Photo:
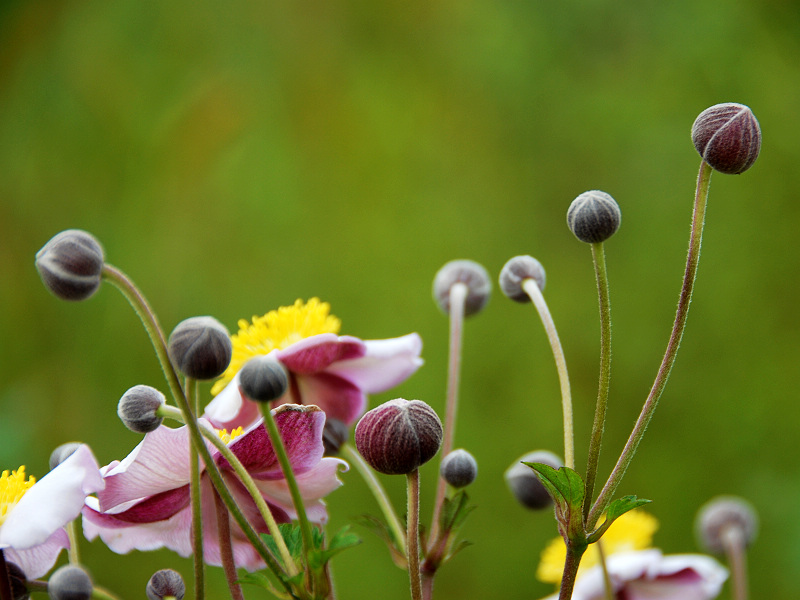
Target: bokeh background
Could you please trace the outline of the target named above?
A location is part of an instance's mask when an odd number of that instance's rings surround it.
[[[108,285],[86,303],[60,303],[43,288],[33,266],[34,253],[57,231],[78,227],[100,238],[110,261],[138,281],[168,331],[185,317],[211,313],[235,331],[237,321],[313,295],[330,302],[346,333],[370,339],[420,332],[426,365],[403,386],[372,398],[372,406],[396,396],[422,399],[444,412],[448,321],[430,299],[435,271],[452,258],[476,259],[496,277],[507,258],[531,253],[548,269],[545,292],[565,349],[573,385],[579,467],[584,468],[597,382],[599,324],[590,250],[565,228],[565,211],[576,194],[598,188],[614,195],[623,210],[621,231],[606,244],[614,323],[614,373],[601,473],[608,474],[649,389],[671,328],[685,256],[698,158],[688,135],[693,120],[705,107],[728,100],[750,105],[765,135],[761,155],[752,170],[740,176],[713,175],[699,278],[682,351],[654,421],[619,492],[654,499],[651,510],[662,523],[655,542],[667,552],[698,552],[692,529],[697,507],[720,492],[745,496],[759,509],[762,530],[749,558],[754,597],[795,598],[800,564],[800,505],[798,373],[798,190],[800,186],[800,10],[793,0],[563,2],[463,0],[252,2],[102,0],[42,1],[4,0],[0,13],[0,465],[43,475],[53,446],[74,439],[90,442],[102,465],[127,454],[139,440],[116,420],[116,400],[139,382],[164,387],[149,341],[126,302]],[[477,506],[462,534],[474,543],[441,570],[436,597],[531,599],[553,591],[534,577],[540,550],[557,533],[550,513],[528,513],[510,498],[501,474],[519,455],[539,447],[563,451],[558,380],[546,339],[532,307],[513,303],[497,292],[485,311],[466,324],[457,444],[473,451],[481,470],[470,494]],[[356,527],[364,543],[334,559],[334,570],[341,599],[408,598],[407,580],[372,533]],[[141,597],[149,574],[166,565],[191,574],[190,562],[165,551],[117,557],[97,542],[80,547],[97,581],[127,598]],[[332,528],[378,509],[354,471],[329,499]],[[429,518],[436,472],[433,463],[423,470],[423,516]],[[405,501],[402,477],[384,481],[399,506]],[[210,598],[227,596],[221,575],[212,570]]]

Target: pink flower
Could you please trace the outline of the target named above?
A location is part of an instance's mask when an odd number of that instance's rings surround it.
[[[2,507],[0,518],[0,548],[8,561],[18,565],[30,580],[45,575],[52,567],[62,549],[70,546],[65,526],[80,514],[87,494],[102,490],[104,484],[97,462],[88,446],[82,444],[67,458],[37,482],[24,481],[24,466],[10,475],[5,471],[2,477],[2,500],[9,503]]]
[[[152,550],[165,547],[187,557],[192,553],[191,532],[189,434],[186,426],[174,429],[162,426],[145,436],[141,443],[121,462],[115,461],[103,469],[106,487],[96,498],[87,498],[83,523],[85,536],[91,540],[98,536],[116,553],[126,553],[132,550]],[[309,520],[323,524],[328,517],[322,498],[341,485],[336,475],[340,467],[346,468],[346,462],[332,458],[323,458],[322,432],[326,415],[317,408],[286,405],[273,411],[297,479]],[[278,522],[288,522],[296,517],[289,491],[265,428],[260,419],[243,433],[232,438],[227,444],[252,477]],[[201,501],[203,513],[205,559],[208,564],[221,565],[213,486],[204,469],[201,473]],[[252,498],[245,489],[228,462],[215,448],[209,448],[227,486],[247,518],[259,533],[269,532]],[[235,522],[231,519],[231,533],[234,557],[237,566],[253,570],[265,565]],[[210,426],[205,419],[200,419],[200,427]]]

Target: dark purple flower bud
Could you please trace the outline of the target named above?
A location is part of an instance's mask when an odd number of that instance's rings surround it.
[[[185,593],[185,584],[180,574],[172,569],[165,569],[155,572],[148,582],[146,588],[146,595],[149,600],[162,600],[168,597],[173,597],[177,600],[183,600]]]
[[[60,445],[54,449],[49,458],[49,467],[50,471],[60,464],[75,452],[82,444],[79,442],[69,442]]]
[[[269,356],[261,355],[250,359],[239,372],[239,384],[243,393],[252,400],[260,402],[268,402],[278,399],[286,393],[289,383],[288,373],[284,365]]]
[[[166,402],[165,396],[158,390],[146,385],[138,385],[127,390],[118,403],[118,415],[127,428],[137,433],[148,433],[155,430],[161,425],[163,418],[157,415],[156,411]]]
[[[512,300],[523,303],[532,301],[523,288],[523,282],[528,279],[534,279],[540,291],[544,290],[546,282],[546,276],[545,271],[540,262],[531,256],[521,255],[509,260],[502,269],[499,278],[499,284],[503,293]]]
[[[50,577],[47,584],[47,590],[51,600],[89,600],[92,594],[93,586],[90,577],[82,568],[75,565],[65,565],[54,572]]]
[[[465,487],[473,482],[477,478],[478,467],[477,463],[473,455],[464,449],[457,449],[447,454],[442,461],[440,467],[440,476],[450,485],[456,488],[460,488]]]
[[[356,425],[355,434],[355,443],[358,450],[366,461],[376,471],[387,474],[409,474],[432,458],[438,451],[442,443],[443,429],[441,421],[435,411],[427,404],[418,400],[395,399],[387,402],[367,412]]]
[[[521,463],[542,463],[557,469],[563,467],[563,461],[557,456],[550,452],[541,450],[526,454],[521,457],[507,469],[504,476],[507,484],[512,494],[520,504],[527,508],[536,510],[546,508],[552,505],[552,499],[536,473],[528,466]]]
[[[201,316],[187,319],[178,324],[172,332],[169,339],[168,348],[170,357],[178,371],[188,377],[198,380],[208,380],[213,379],[220,375],[227,369],[232,357],[232,344],[228,331],[219,321],[209,316]]]
[[[720,496],[711,500],[700,508],[695,523],[696,532],[699,542],[709,551],[720,554],[726,553],[726,536],[732,534],[738,537],[745,545],[749,545],[755,539],[758,529],[758,516],[753,506],[742,498],[731,496]]]
[[[761,143],[761,130],[757,120],[749,107],[735,103],[721,103],[713,106],[703,111],[693,123],[691,134],[694,145],[701,156],[713,169],[726,174],[740,174],[752,166],[759,154]]]
[[[619,206],[612,196],[602,191],[594,190],[582,193],[573,200],[567,212],[567,223],[569,228],[579,241],[590,243],[596,243],[605,241],[613,235],[619,227],[621,220],[621,212]]]
[[[100,286],[102,269],[104,264],[104,251],[97,239],[87,232],[81,230],[73,229],[61,232],[49,240],[36,254],[35,264],[42,280],[51,293],[63,300],[76,301],[85,300],[94,294]]]
[[[491,280],[485,268],[476,262],[469,260],[454,260],[444,265],[436,274],[433,285],[433,297],[443,312],[449,315],[450,311],[450,290],[457,283],[463,283],[467,288],[467,292],[464,310],[464,315],[469,316],[480,312],[488,302],[491,294]]]
[[[323,431],[323,435],[324,456],[338,456],[341,446],[349,439],[349,429],[346,423],[335,418],[327,417]]]

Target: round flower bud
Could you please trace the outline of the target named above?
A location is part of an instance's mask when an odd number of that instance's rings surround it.
[[[334,456],[338,455],[341,447],[348,439],[349,435],[349,429],[346,423],[335,418],[327,417],[323,431],[322,438],[324,449],[324,456]]]
[[[155,572],[148,582],[146,588],[146,595],[149,600],[162,600],[167,597],[173,597],[179,600],[183,600],[185,593],[185,584],[180,574],[172,569],[165,569]]]
[[[507,484],[512,494],[524,507],[535,510],[547,508],[552,505],[552,499],[534,470],[522,463],[542,463],[557,469],[563,467],[563,461],[556,455],[548,451],[540,450],[523,455],[508,468],[504,475]]]
[[[612,236],[618,229],[621,221],[621,212],[617,203],[611,195],[598,190],[593,190],[582,193],[573,200],[567,212],[567,225],[572,232],[581,242],[592,243],[603,242]]]
[[[187,319],[178,324],[170,335],[168,346],[170,357],[178,370],[186,376],[198,380],[209,380],[221,375],[227,368],[232,358],[232,344],[228,331],[219,321],[209,316],[201,316]]]
[[[49,458],[49,467],[50,471],[60,464],[75,452],[82,444],[78,442],[69,442],[60,445],[54,449]]]
[[[472,454],[463,449],[457,449],[447,454],[442,461],[440,467],[440,475],[448,484],[456,488],[462,488],[472,483],[477,476],[478,465]]]
[[[250,359],[239,372],[239,384],[243,393],[252,400],[262,402],[268,402],[278,399],[286,393],[289,383],[288,373],[285,367],[278,361],[266,355],[261,355]]]
[[[51,600],[89,600],[92,594],[93,586],[89,575],[81,568],[75,565],[65,565],[54,572],[50,577],[47,584],[47,590]]]
[[[379,472],[387,474],[409,474],[432,458],[438,451],[442,443],[443,431],[442,423],[434,410],[427,404],[418,400],[395,399],[387,402],[365,413],[356,426],[355,433],[355,444],[361,455],[372,468]]]
[[[36,254],[35,264],[42,280],[48,290],[60,299],[72,301],[85,300],[94,294],[100,286],[102,269],[104,264],[104,251],[97,239],[87,232],[81,230],[73,229],[61,232],[49,240]]]
[[[485,268],[476,262],[469,260],[454,260],[444,265],[436,274],[433,285],[433,297],[443,312],[449,315],[450,311],[450,289],[457,283],[463,283],[467,288],[464,310],[464,316],[470,316],[481,311],[488,302],[491,294],[491,280]]]
[[[25,574],[19,566],[12,562],[7,561],[6,564],[13,600],[29,600],[30,596],[26,583],[27,579]]]
[[[155,430],[161,425],[163,418],[157,415],[156,411],[166,402],[165,396],[158,390],[146,385],[137,385],[126,391],[121,398],[118,404],[118,415],[127,428],[137,433],[148,433]]]
[[[698,512],[695,523],[697,537],[701,545],[709,551],[721,554],[725,552],[726,547],[725,538],[728,531],[737,530],[745,545],[749,545],[756,537],[758,528],[758,519],[756,511],[751,504],[743,499],[732,496],[719,496],[706,503]]]
[[[713,106],[703,111],[693,123],[691,134],[694,145],[700,155],[713,169],[726,174],[739,174],[750,168],[758,156],[761,144],[761,133],[759,123],[749,107],[735,103],[721,103]]]
[[[502,269],[499,278],[499,284],[503,293],[512,300],[523,303],[530,302],[530,298],[522,286],[524,281],[532,278],[536,283],[540,291],[544,291],[546,280],[545,270],[539,261],[530,256],[520,255],[509,260]]]

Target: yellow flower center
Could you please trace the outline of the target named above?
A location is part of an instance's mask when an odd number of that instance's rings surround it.
[[[600,541],[606,556],[619,552],[642,550],[650,547],[653,535],[658,528],[658,520],[647,512],[635,510],[624,514],[615,521],[604,534]],[[543,582],[557,584],[561,582],[566,554],[566,547],[563,539],[559,537],[551,541],[542,552],[541,559],[537,572],[537,578]],[[597,544],[591,544],[583,556],[577,576],[601,562]]]
[[[36,481],[34,477],[29,477],[27,482],[25,476],[25,467],[21,466],[18,470],[13,471],[9,474],[8,470],[3,471],[0,477],[0,526],[4,523],[8,514]]]
[[[276,349],[283,349],[305,338],[324,333],[338,334],[341,324],[339,319],[329,314],[331,306],[315,297],[304,303],[299,299],[291,306],[278,308],[260,317],[253,316],[252,323],[244,319],[240,320],[238,333],[231,336],[233,348],[231,363],[221,377],[213,386],[211,392],[215,395],[224,389],[246,362],[255,356],[267,354]]]
[[[234,429],[229,433],[226,429],[216,430],[219,437],[226,445],[244,433],[241,426]]]

